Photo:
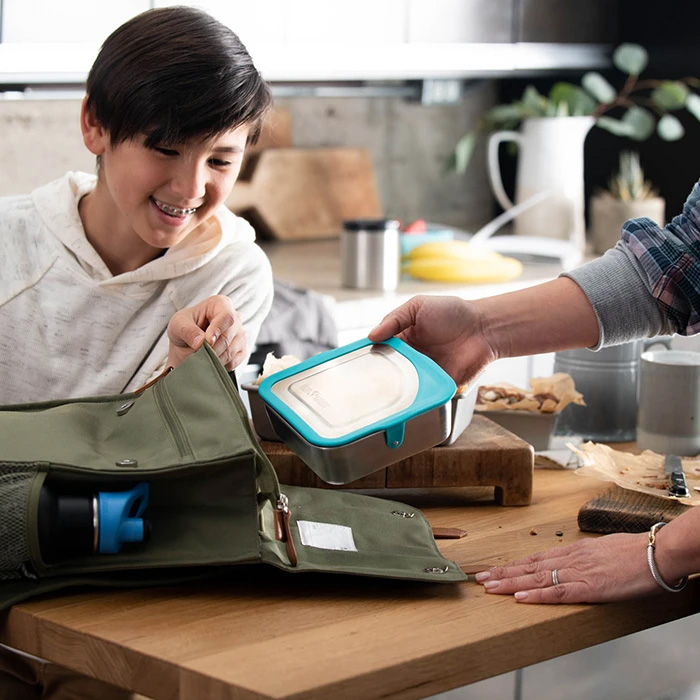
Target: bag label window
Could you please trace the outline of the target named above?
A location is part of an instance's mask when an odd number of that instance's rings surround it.
[[[357,551],[352,532],[352,528],[340,525],[300,520],[297,523],[302,544],[306,546],[314,547],[323,549],[347,551]]]

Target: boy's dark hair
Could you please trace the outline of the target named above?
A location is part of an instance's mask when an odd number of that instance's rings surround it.
[[[188,7],[175,6],[145,11],[124,23],[105,40],[87,78],[87,108],[93,110],[97,120],[109,133],[112,146],[141,134],[146,134],[145,146],[182,144],[192,138],[209,138],[244,124],[250,125],[248,144],[258,140],[263,119],[272,102],[270,89],[255,67],[246,49],[235,33],[203,11]]]

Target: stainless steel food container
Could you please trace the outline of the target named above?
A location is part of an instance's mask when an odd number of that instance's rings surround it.
[[[467,388],[453,397],[451,401],[451,423],[449,435],[440,445],[450,445],[454,444],[471,422],[478,393],[478,384],[477,379],[473,379]]]
[[[431,360],[396,338],[391,339],[374,345],[367,339],[319,355],[269,377],[259,386],[259,395],[263,400],[274,431],[318,476],[330,483],[339,484],[348,483],[447,440],[452,428],[452,399],[456,387],[451,378]]]
[[[310,443],[272,409],[267,407],[273,428],[287,445],[323,480],[331,484],[344,484],[357,480],[391,464],[422,451],[448,436],[451,422],[451,401],[407,422],[406,427],[406,438],[400,447],[393,450],[388,449],[383,433],[375,433],[348,443],[340,447],[323,447]]]
[[[264,403],[260,397],[258,391],[258,384],[246,383],[240,386],[247,392],[253,426],[258,437],[264,440],[282,442],[281,438],[277,435],[269,419]]]

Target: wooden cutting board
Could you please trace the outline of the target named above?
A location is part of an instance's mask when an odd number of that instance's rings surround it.
[[[621,532],[635,533],[648,531],[653,524],[661,521],[668,522],[689,508],[674,500],[660,498],[615,486],[584,504],[580,509],[578,515],[579,530],[607,534]]]
[[[351,148],[271,148],[253,154],[246,163],[226,204],[234,211],[250,221],[261,236],[281,240],[304,240],[339,236],[344,219],[378,217],[382,215],[372,163],[368,150]]]
[[[275,107],[269,111],[262,124],[259,138],[257,144],[246,146],[245,154],[245,158],[249,159],[253,154],[269,148],[292,147],[292,135],[291,114],[288,108],[280,107]]]
[[[432,448],[351,483],[340,486],[328,484],[321,479],[283,443],[262,441],[261,446],[272,462],[281,483],[324,488],[381,489],[481,486],[494,487],[495,502],[506,506],[527,505],[531,503],[534,459],[534,451],[531,445],[485,417],[475,415],[470,425],[453,445]]]

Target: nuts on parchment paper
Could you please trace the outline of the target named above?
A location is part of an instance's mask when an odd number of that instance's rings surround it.
[[[552,413],[560,411],[571,403],[585,405],[582,395],[576,391],[574,380],[567,373],[556,373],[549,377],[533,378],[530,382],[531,390],[525,390],[505,382],[479,386],[476,406],[476,410],[480,411],[495,410],[521,410],[542,413]]]

